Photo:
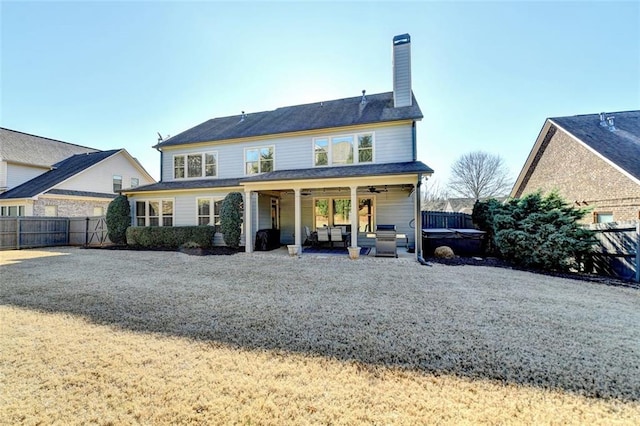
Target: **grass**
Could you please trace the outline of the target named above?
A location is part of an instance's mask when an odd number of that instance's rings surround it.
[[[640,335],[638,331],[640,291],[495,268],[435,265],[429,269],[410,261],[391,259],[292,258],[272,253],[241,254],[230,257],[193,257],[177,253],[65,249],[0,253],[0,325],[1,423],[121,424],[125,423],[302,424],[531,423],[634,423],[640,415]],[[13,253],[39,253],[41,258],[9,260]]]

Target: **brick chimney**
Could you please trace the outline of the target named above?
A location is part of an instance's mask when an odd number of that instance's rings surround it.
[[[411,68],[410,39],[409,34],[396,35],[393,39],[393,89],[394,107],[412,106]]]

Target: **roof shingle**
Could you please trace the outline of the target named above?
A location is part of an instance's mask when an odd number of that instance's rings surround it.
[[[29,198],[47,191],[56,185],[77,174],[95,164],[119,152],[121,150],[110,150],[74,155],[68,158],[55,164],[53,169],[34,178],[6,192],[0,194],[0,199]]]
[[[202,189],[240,186],[242,183],[305,179],[328,179],[333,178],[356,177],[421,173],[433,173],[433,170],[420,161],[412,162],[381,164],[374,164],[350,166],[328,167],[304,169],[280,170],[238,179],[206,179],[160,182],[122,191],[128,193],[169,190]]]
[[[0,159],[5,161],[42,167],[48,167],[73,155],[90,152],[97,152],[98,150],[91,148],[51,139],[4,128],[0,128]]]
[[[309,104],[285,107],[270,111],[224,117],[212,119],[159,143],[155,147],[160,148],[191,143],[214,141],[294,132],[372,123],[406,120],[420,120],[423,116],[414,97],[412,106],[395,108],[393,102],[393,91],[379,94],[366,95],[366,103],[362,104],[362,96]]]
[[[606,116],[615,116],[615,130],[611,131],[608,127],[600,125],[599,114],[592,114],[553,118],[549,119],[571,134],[640,181],[640,110],[623,112],[607,113]]]

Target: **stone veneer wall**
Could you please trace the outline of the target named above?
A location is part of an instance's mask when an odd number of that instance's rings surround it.
[[[640,185],[636,183],[560,129],[552,126],[539,151],[532,165],[533,170],[529,174],[517,192],[516,197],[539,190],[546,192],[556,189],[569,203],[579,201],[582,207],[592,207],[594,213],[613,213],[614,221],[640,220]],[[593,217],[587,216],[584,221],[593,222]]]
[[[113,200],[109,199],[99,200],[74,200],[68,199],[42,198],[34,202],[33,211],[33,216],[45,216],[45,206],[49,206],[54,205],[58,207],[57,215],[61,217],[80,217],[93,216],[93,211],[94,207],[103,207],[103,214],[106,214],[109,203]]]

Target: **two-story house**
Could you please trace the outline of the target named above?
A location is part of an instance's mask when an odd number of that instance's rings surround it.
[[[417,159],[416,124],[423,116],[411,90],[410,35],[404,34],[393,38],[393,92],[369,95],[365,93],[355,97],[280,108],[274,110],[212,119],[159,143],[154,147],[161,152],[161,182],[124,191],[131,200],[133,226],[218,224],[222,199],[232,191],[244,193],[244,233],[245,251],[253,251],[256,230],[267,228],[280,230],[281,243],[302,246],[305,227],[315,229],[325,226],[343,226],[351,232],[350,246],[373,246],[374,240],[369,237],[378,224],[392,224],[409,237],[409,244],[418,243],[416,252],[418,256],[421,237],[419,184],[434,171]],[[221,236],[217,233],[216,244],[223,244]]]
[[[156,182],[137,161],[124,149],[102,151],[2,128],[0,132],[0,177],[5,191],[0,194],[0,216],[62,216],[66,217],[89,216],[101,216],[105,214],[109,204],[119,191],[133,186],[144,185]]]
[[[0,128],[0,194],[28,181],[50,170],[52,165],[76,154],[81,154],[99,151],[92,148],[34,135],[5,128]]]

